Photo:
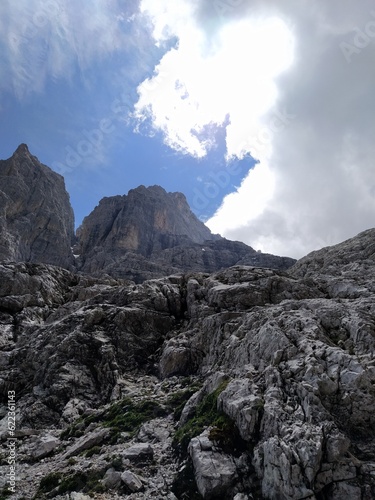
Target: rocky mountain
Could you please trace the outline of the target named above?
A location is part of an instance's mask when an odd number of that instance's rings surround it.
[[[134,280],[139,283],[145,280],[182,272],[193,271],[211,272],[245,262],[255,266],[286,269],[296,261],[289,258],[257,253],[254,249],[242,243],[230,241],[212,233],[191,211],[183,193],[168,193],[159,186],[146,187],[141,186],[129,191],[128,195],[103,198],[90,215],[86,217],[77,232],[78,243],[74,250],[80,257],[76,260],[77,267],[80,271],[94,275],[106,274],[116,278],[125,278]]]
[[[9,160],[0,160],[0,260],[15,261],[32,261],[57,265],[69,269],[73,268],[74,260],[71,250],[74,237],[74,217],[68,195],[65,189],[64,179],[58,174],[39,162],[37,158],[31,155],[26,145],[22,143]]]
[[[284,271],[240,265],[209,274],[195,271],[138,283],[103,276],[96,278],[47,265],[28,263],[3,263],[0,267],[0,389],[3,403],[0,436],[4,443],[8,437],[7,390],[16,390],[16,424],[17,477],[15,498],[46,499],[217,499],[239,500],[262,499],[370,500],[375,497],[375,228],[339,245],[314,252]],[[1,486],[6,495],[7,447],[2,448]]]
[[[109,275],[115,278],[130,279],[140,284],[145,280],[188,271],[212,272],[240,263],[250,263],[255,266],[285,269],[295,263],[294,259],[257,253],[254,249],[242,243],[229,241],[212,233],[191,211],[183,193],[167,193],[161,186],[141,187],[130,190],[127,195],[103,198],[95,209],[85,219],[75,235],[73,211],[61,176],[40,163],[36,157],[31,155],[26,145],[21,144],[11,158],[0,162],[0,261],[29,262],[53,264],[67,269],[97,276]],[[74,254],[71,249],[74,243]]]

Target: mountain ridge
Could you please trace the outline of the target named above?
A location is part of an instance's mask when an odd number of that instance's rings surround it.
[[[21,144],[10,159],[0,161],[0,230],[5,244],[0,249],[0,260],[40,262],[95,275],[106,274],[116,278],[132,279],[138,282],[188,270],[195,271],[211,272],[246,261],[251,261],[254,266],[267,266],[279,269],[285,269],[291,266],[296,260],[285,257],[257,254],[254,249],[240,242],[232,242],[212,233],[192,212],[184,195],[178,192],[168,193],[160,186],[141,186],[129,190],[128,194],[104,197],[84,220],[74,235],[74,216],[63,178],[30,154],[26,144]],[[16,220],[13,212],[19,204]]]

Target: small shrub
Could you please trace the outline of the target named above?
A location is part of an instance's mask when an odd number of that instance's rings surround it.
[[[8,497],[14,493],[11,491],[6,487],[4,487],[0,492],[0,500],[7,500]]]
[[[174,419],[179,420],[185,405],[192,395],[196,393],[199,390],[200,386],[196,385],[190,386],[190,388],[176,392],[169,397],[167,401],[167,405],[173,410]]]
[[[119,456],[115,457],[114,457],[111,462],[112,467],[117,471],[121,471],[123,467],[122,460],[123,459]]]
[[[104,427],[108,427],[112,429],[111,444],[116,443],[122,432],[128,432],[130,437],[134,436],[140,428],[141,424],[147,421],[160,416],[165,416],[167,412],[159,403],[151,400],[146,400],[136,404],[132,402],[129,398],[126,398],[112,405],[109,409],[104,412],[101,423]]]
[[[86,493],[91,492],[89,491],[101,492],[103,488],[100,482],[103,473],[95,470],[87,472],[77,472],[63,476],[61,473],[52,473],[46,476],[41,480],[38,491],[34,499],[41,498],[42,493],[47,493],[47,494],[56,488],[56,494],[61,495],[68,492],[75,491],[82,491]]]
[[[231,420],[225,414],[217,410],[217,399],[220,393],[225,389],[229,381],[225,381],[213,392],[207,395],[197,407],[196,407],[194,416],[183,426],[176,431],[173,440],[173,445],[178,452],[185,454],[189,443],[192,438],[202,433],[204,429],[210,426],[218,426],[222,425],[224,421]]]
[[[50,491],[57,487],[62,477],[62,473],[55,473],[53,472],[42,478],[40,482],[38,491],[42,493],[45,493]]]
[[[159,416],[164,416],[168,413],[160,404],[152,400],[146,400],[139,403],[135,403],[129,398],[125,398],[113,404],[107,409],[79,420],[60,434],[60,439],[67,439],[71,437],[81,437],[90,423],[96,422],[103,426],[111,429],[111,433],[110,444],[115,444],[118,440],[122,432],[129,432],[129,438],[134,436],[143,422],[150,420]]]
[[[101,450],[101,447],[99,446],[94,446],[85,452],[85,456],[88,458],[89,458],[95,454],[99,454]]]
[[[79,418],[79,421],[66,428],[60,435],[60,439],[64,440],[69,438],[72,437],[76,438],[80,437],[84,434],[84,430],[86,426],[83,420]]]

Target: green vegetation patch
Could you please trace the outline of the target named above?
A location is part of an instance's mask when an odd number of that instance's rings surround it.
[[[210,426],[215,427],[218,438],[219,432],[223,437],[230,428],[234,433],[235,425],[231,419],[222,412],[217,409],[217,400],[219,395],[228,385],[229,381],[224,381],[215,391],[207,395],[196,408],[193,416],[185,425],[178,429],[173,438],[173,444],[176,450],[181,454],[185,454],[189,443],[192,438],[202,433],[204,429]]]
[[[1,491],[0,489],[0,500],[4,500],[8,499],[9,496],[13,495],[13,492],[8,489],[8,487],[4,487]]]
[[[61,439],[66,439],[70,437],[79,437],[84,434],[89,424],[95,422],[104,427],[111,429],[111,445],[116,442],[122,432],[129,432],[129,439],[136,434],[142,423],[157,417],[164,416],[168,413],[168,410],[155,401],[151,400],[146,400],[136,403],[129,398],[125,398],[113,404],[107,409],[79,420],[73,425],[69,427],[60,435]]]
[[[104,413],[101,420],[101,425],[105,427],[111,428],[112,434],[112,443],[116,442],[122,432],[129,432],[129,437],[133,437],[138,431],[142,423],[157,417],[165,416],[167,414],[167,410],[158,403],[152,400],[147,400],[137,403],[132,402],[130,398],[126,398],[114,404],[107,410]]]
[[[88,458],[96,454],[99,454],[101,450],[101,446],[98,446],[96,445],[84,452],[85,456]]]
[[[64,475],[61,473],[52,473],[44,477],[40,482],[39,489],[34,499],[42,498],[45,493],[49,498],[53,489],[56,495],[61,495],[68,492],[75,491],[81,491],[85,493],[94,492],[103,492],[105,489],[100,481],[103,475],[102,471],[93,470],[86,472],[76,472]]]
[[[186,389],[181,390],[174,393],[167,399],[167,404],[172,411],[174,416],[175,420],[179,420],[185,405],[190,398],[194,394],[201,388],[201,384],[195,384],[190,387]]]

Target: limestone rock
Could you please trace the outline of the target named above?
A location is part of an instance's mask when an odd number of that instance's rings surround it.
[[[64,179],[58,174],[39,162],[37,158],[31,155],[26,145],[21,144],[10,159],[0,161],[0,260],[13,261],[22,261],[52,264],[70,269],[73,267],[74,259],[71,251],[71,247],[74,241],[74,215],[64,183]]]
[[[107,439],[110,433],[110,429],[99,428],[85,435],[80,438],[70,447],[66,451],[63,456],[63,460],[69,458],[83,451],[91,448],[102,443]]]
[[[53,436],[47,434],[41,437],[35,444],[32,454],[34,460],[39,460],[47,456],[61,444],[61,440]]]
[[[153,447],[148,443],[137,443],[127,448],[123,451],[123,457],[126,459],[133,460],[137,460],[141,458],[149,458],[153,456]]]
[[[250,247],[240,242],[229,241],[211,233],[207,227],[192,213],[183,194],[179,193],[167,193],[159,186],[146,187],[142,186],[129,191],[128,195],[104,198],[90,215],[86,217],[77,232],[78,242],[75,251],[81,257],[76,261],[81,271],[97,274],[104,272],[115,277],[131,279],[138,282],[180,272],[211,272],[240,263],[248,262],[255,267],[273,267],[277,269],[288,269],[295,261],[291,259],[258,253]]]
[[[121,479],[126,486],[133,492],[137,492],[142,490],[143,488],[143,484],[140,477],[130,471],[124,471],[121,475]]]
[[[203,498],[207,499],[214,498],[226,498],[229,489],[237,478],[236,466],[232,457],[215,450],[212,442],[208,438],[206,433],[202,435],[192,439],[189,445],[189,452],[192,459],[197,486],[199,491]]]
[[[106,471],[106,472],[103,479],[102,478],[102,483],[106,488],[111,489],[116,489],[120,486],[121,482],[121,473],[112,468],[111,468]]]
[[[130,493],[134,499],[186,497],[198,487],[202,495],[223,498],[301,499],[306,498],[375,498],[375,286],[375,264],[371,242],[375,232],[370,230],[343,244],[309,255],[287,272],[239,265],[210,274],[194,272],[137,283],[105,277],[87,277],[45,264],[3,263],[0,267],[0,331],[4,331],[0,351],[0,400],[6,404],[8,389],[17,391],[17,452],[23,464],[18,487],[24,498],[38,498],[40,482],[55,470],[63,480],[77,476],[79,485],[96,480],[98,488],[110,467],[122,472],[124,466],[134,475],[142,468],[142,490]],[[62,443],[49,455],[35,461],[32,453],[41,436],[61,434]],[[220,427],[233,429],[234,440],[221,447]],[[0,406],[1,439],[6,439],[7,405]],[[190,442],[191,462],[184,452],[182,442]],[[121,488],[103,495],[122,498]],[[79,453],[99,445],[92,453]],[[111,438],[101,435],[101,425]],[[99,441],[91,440],[99,432]]]
[[[170,436],[170,432],[166,423],[165,420],[160,418],[151,420],[142,424],[138,433],[138,439],[143,442],[153,442],[158,441],[164,443]]]

